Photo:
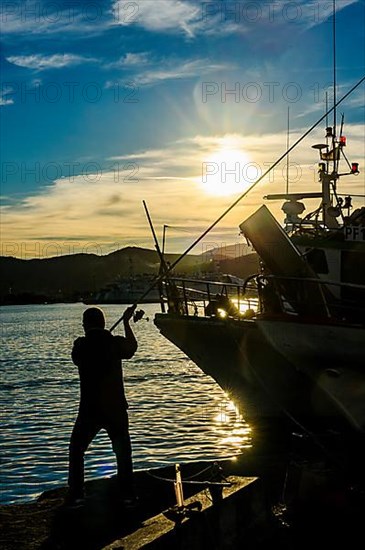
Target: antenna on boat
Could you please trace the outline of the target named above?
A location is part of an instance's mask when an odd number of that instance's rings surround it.
[[[288,196],[289,190],[289,152],[287,156],[286,173],[286,193]],[[289,143],[290,123],[290,108],[288,105],[287,118],[287,150],[289,150]]]
[[[342,224],[345,220],[342,209],[347,208],[349,213],[351,206],[351,196],[346,197],[345,204],[342,198],[337,195],[337,183],[340,177],[346,175],[355,175],[359,174],[358,163],[350,164],[343,149],[346,147],[346,138],[343,134],[344,115],[342,113],[339,137],[337,134],[337,108],[339,104],[337,101],[337,84],[336,61],[336,0],[333,0],[333,25],[332,23],[333,37],[332,43],[333,51],[333,126],[328,126],[328,95],[326,92],[326,144],[321,144],[313,145],[312,147],[319,150],[320,157],[319,170],[319,180],[322,185],[322,203],[320,209],[322,209],[322,219],[325,227],[332,229],[337,229],[340,227],[336,218],[342,217]],[[349,168],[349,172],[343,173],[339,173],[339,166],[342,155]],[[333,204],[333,196],[335,200],[335,204]],[[331,142],[331,148],[328,146]],[[332,168],[329,166],[332,162]]]
[[[164,223],[163,227],[162,248],[162,255],[164,259],[165,250],[166,238],[166,231],[169,226],[165,224]]]
[[[337,112],[336,101],[337,95],[336,91],[337,85],[336,60],[336,0],[333,0],[333,94],[334,98],[333,123],[333,136],[332,140],[333,150],[335,152],[336,129],[337,121]],[[336,172],[337,165],[336,159],[334,168]]]

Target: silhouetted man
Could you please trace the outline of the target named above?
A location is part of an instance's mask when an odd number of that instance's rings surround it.
[[[71,435],[69,451],[69,494],[67,500],[68,504],[75,505],[82,503],[84,482],[84,456],[88,447],[101,428],[107,430],[117,461],[117,476],[122,498],[127,505],[134,498],[132,454],[128,422],[127,403],[124,391],[123,376],[121,360],[131,358],[137,350],[137,342],[129,323],[136,306],[129,306],[123,314],[125,336],[113,336],[105,327],[105,319],[103,311],[96,307],[87,308],[83,315],[83,324],[85,336],[75,339],[72,351],[72,361],[78,366],[80,382],[80,401],[78,415]]]

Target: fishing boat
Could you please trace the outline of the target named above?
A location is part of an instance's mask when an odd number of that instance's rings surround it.
[[[156,314],[154,321],[161,333],[178,347],[206,373],[210,375],[242,408],[242,413],[249,422],[265,417],[284,416],[303,426],[323,426],[365,434],[365,206],[353,207],[354,196],[347,189],[344,195],[339,183],[344,177],[355,178],[359,173],[359,164],[348,160],[346,153],[347,140],[344,134],[344,116],[337,125],[337,106],[357,87],[364,82],[364,78],[338,102],[336,98],[336,69],[334,65],[334,106],[326,112],[271,168],[284,158],[323,120],[326,124],[323,142],[312,145],[318,156],[318,192],[290,193],[287,185],[285,193],[268,195],[265,200],[283,200],[284,221],[278,221],[265,203],[239,225],[242,236],[250,243],[260,259],[260,270],[242,282],[222,282],[172,279],[170,270],[166,270],[163,282],[162,312]],[[304,216],[306,200],[316,201],[316,207]],[[202,235],[207,233],[232,208],[245,196],[246,192]],[[333,125],[328,124],[328,115],[333,111]]]
[[[153,279],[153,275],[136,275],[132,277],[119,278],[101,289],[92,293],[83,299],[83,303],[88,304],[128,304],[138,299],[150,286]],[[159,291],[154,287],[144,299],[142,303],[158,303],[160,299]]]
[[[365,206],[353,209],[351,195],[341,196],[338,180],[345,176],[355,176],[360,172],[358,163],[348,163],[344,150],[346,143],[342,121],[340,135],[336,137],[334,127],[326,127],[325,143],[313,145],[319,153],[319,191],[315,193],[288,193],[266,196],[267,200],[283,199],[284,223],[280,225],[265,204],[240,224],[240,232],[250,242],[260,259],[260,272],[252,275],[241,284],[166,278],[164,282],[165,296],[163,312],[156,314],[154,321],[161,333],[177,346],[205,372],[213,377],[224,390],[243,406],[243,413],[248,419],[285,414],[295,421],[309,425],[321,423],[334,427],[350,427],[365,434]],[[318,199],[317,208],[302,218],[305,206],[301,200]],[[344,159],[348,168],[341,174],[340,161]]]

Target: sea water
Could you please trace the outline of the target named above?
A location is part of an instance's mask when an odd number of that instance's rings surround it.
[[[81,322],[82,314],[87,306],[79,303],[12,306],[0,307],[1,332],[0,384],[1,392],[1,424],[0,445],[1,467],[1,504],[8,504],[27,501],[35,498],[46,490],[67,484],[68,449],[70,435],[77,412],[79,396],[78,372],[70,357],[73,340],[83,334]],[[213,460],[237,456],[251,444],[250,428],[223,390],[178,349],[161,335],[153,322],[154,315],[159,309],[159,304],[148,304],[141,306],[145,313],[141,321],[131,324],[139,344],[138,350],[133,358],[123,362],[126,394],[129,404],[130,432],[132,441],[134,468],[138,470],[197,460]],[[85,479],[114,475],[116,471],[115,457],[106,433],[101,431],[90,446],[85,458]],[[120,317],[126,306],[120,305],[104,305],[108,328]],[[122,324],[113,333],[123,334]]]

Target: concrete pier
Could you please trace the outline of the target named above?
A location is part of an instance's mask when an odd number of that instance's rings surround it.
[[[212,498],[212,462],[195,462],[181,465],[185,506],[195,503],[192,512],[177,523],[171,512],[177,503],[174,490],[175,470],[174,466],[135,472],[135,483],[140,505],[135,509],[126,509],[121,503],[116,477],[88,480],[85,485],[86,501],[83,507],[73,510],[64,506],[67,487],[59,487],[43,493],[34,501],[0,507],[0,546],[2,550],[130,550],[147,548],[151,550],[236,550],[241,549],[258,550],[279,547],[283,550],[306,550],[313,546],[333,549],[355,548],[362,535],[365,506],[363,469],[344,472],[312,460],[301,452],[299,460],[271,453],[261,454],[248,450],[239,461],[220,461],[223,479],[232,482],[223,488],[221,501]],[[199,481],[198,486],[190,481]]]
[[[137,550],[145,548],[152,550],[178,549],[183,550],[200,550],[204,548],[228,550],[238,548],[242,543],[254,540],[257,542],[262,535],[263,529],[267,530],[269,519],[269,512],[260,478],[231,476],[226,479],[231,484],[228,488],[223,486],[221,499],[213,500],[211,490],[207,488],[187,499],[184,503],[187,509],[191,509],[191,513],[177,522],[170,518],[173,513],[173,509],[168,510],[144,521],[142,526],[132,533],[105,546],[103,550]]]

